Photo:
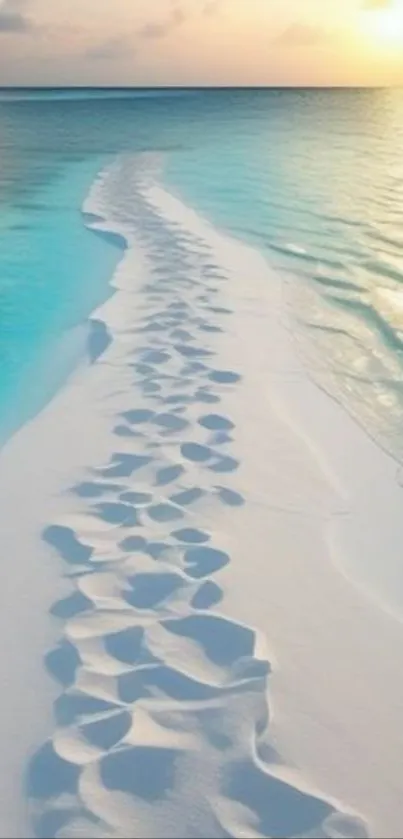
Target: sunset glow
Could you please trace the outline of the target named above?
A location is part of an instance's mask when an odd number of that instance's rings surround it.
[[[0,0],[0,85],[195,86],[403,86],[403,0],[312,0],[207,0],[104,0],[57,0]]]
[[[378,8],[368,9],[361,13],[361,22],[364,33],[376,44],[387,48],[401,48],[403,52],[403,4],[402,0],[394,0],[390,4]]]

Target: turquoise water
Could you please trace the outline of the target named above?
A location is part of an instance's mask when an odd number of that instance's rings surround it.
[[[0,427],[5,435],[43,404],[51,390],[68,372],[65,336],[77,336],[68,342],[70,363],[83,344],[80,329],[96,305],[108,295],[108,282],[119,255],[117,248],[84,228],[79,210],[96,172],[121,152],[152,150],[164,153],[166,182],[220,226],[257,245],[287,277],[291,310],[298,322],[302,350],[308,353],[317,374],[378,439],[398,457],[403,459],[403,237],[401,226],[403,207],[403,94],[399,91],[332,90],[168,91],[0,92]],[[51,378],[43,372],[48,358],[59,359]]]

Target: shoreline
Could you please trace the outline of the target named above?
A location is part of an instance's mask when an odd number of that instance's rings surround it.
[[[59,634],[77,649],[85,666],[78,668],[80,689],[120,707],[102,721],[124,714],[121,695],[117,703],[115,682],[134,668],[105,655],[105,638],[118,627],[149,626],[206,615],[234,640],[234,657],[225,676],[210,656],[202,634],[173,649],[161,629],[148,629],[150,649],[172,667],[219,690],[214,701],[234,718],[236,731],[226,730],[235,754],[225,759],[209,745],[205,764],[233,781],[242,756],[251,780],[256,772],[269,796],[273,783],[285,784],[290,802],[302,799],[343,835],[367,836],[360,814],[369,823],[372,836],[398,836],[401,828],[398,787],[401,747],[403,683],[393,666],[401,649],[403,626],[373,605],[332,563],[327,525],[355,518],[361,531],[360,507],[350,503],[360,490],[353,465],[339,472],[340,451],[329,457],[327,436],[337,414],[338,442],[348,433],[353,453],[361,445],[359,464],[366,464],[368,445],[355,423],[309,380],[294,351],[284,324],[281,283],[259,252],[219,232],[149,178],[144,182],[136,169],[140,156],[115,163],[113,191],[108,194],[111,170],[101,179],[83,213],[95,200],[114,201],[112,219],[93,222],[100,229],[129,229],[128,246],[111,282],[112,294],[90,319],[102,323],[111,340],[90,366],[78,369],[42,412],[16,434],[2,451],[1,504],[7,528],[1,536],[4,554],[29,557],[34,598],[22,600],[20,593],[9,599],[17,604],[16,624],[41,615],[38,633],[32,642],[33,671],[39,687],[38,652],[45,638]],[[131,569],[129,556],[117,552],[117,535],[136,536],[137,516],[148,539],[166,542],[168,507],[162,483],[151,517],[127,495],[148,495],[157,475],[146,466],[132,488],[123,468],[128,456],[162,458],[159,472],[178,464],[178,443],[181,447],[180,467],[206,498],[187,509],[194,530],[218,539],[216,555],[230,558],[204,581],[223,598],[212,610],[195,611],[179,593],[144,613],[136,600],[129,611],[123,594],[129,573],[149,574],[153,571],[147,551]],[[95,768],[98,762],[112,763],[113,748],[84,746],[82,729],[60,727],[48,732],[58,753],[82,768],[84,802],[106,824],[120,830],[136,817],[139,831],[151,816],[144,802],[133,813],[125,794],[107,792]],[[174,274],[186,311],[171,340],[182,366],[166,376],[150,349],[167,334],[159,306],[175,302],[175,289],[168,284]],[[227,792],[228,785],[205,792],[216,803],[214,813],[202,812],[204,828],[239,831],[252,824]],[[49,729],[50,703],[64,692],[47,686],[31,705],[30,724],[22,724],[21,751],[13,756],[16,774],[24,750],[41,746],[32,730],[40,707],[45,729]],[[69,615],[57,625],[45,614],[61,588],[69,598],[77,591],[90,601],[94,629],[87,633],[85,616]],[[182,579],[178,592],[205,579],[184,567],[170,537],[161,552],[166,574]],[[134,728],[125,746],[161,742],[161,709],[142,699],[146,742]],[[250,665],[259,689],[258,718],[248,675],[243,673],[236,645],[248,637]],[[193,755],[199,737],[194,726],[178,758],[188,770],[206,771]],[[154,416],[165,415],[164,424],[138,431],[125,414],[144,408]],[[7,784],[0,793],[7,831],[12,836],[15,801]],[[199,415],[215,416],[216,410],[225,424],[206,437]],[[380,715],[372,762],[363,770],[373,727],[374,706]],[[24,658],[26,638],[9,626],[16,661]],[[169,830],[169,818],[180,818],[174,803],[168,815],[158,804],[155,824]],[[244,803],[264,829],[265,807],[252,799]],[[22,666],[7,694],[11,706],[26,677]],[[192,338],[184,338],[190,316],[203,350],[191,352]],[[235,674],[242,684],[248,714],[239,712]],[[14,511],[24,506],[24,533],[17,532]],[[183,693],[175,713],[193,719]],[[76,545],[91,549],[84,562],[72,559]],[[170,493],[185,494],[190,489],[175,478]],[[67,561],[53,572],[55,546]],[[102,504],[76,487],[99,489]],[[23,695],[14,713],[21,722],[27,706]],[[175,403],[175,395],[191,393],[196,386],[196,398]],[[205,728],[212,738],[216,725],[206,712]],[[185,786],[187,807],[193,808],[196,794]],[[325,666],[331,656],[334,684],[329,685]],[[268,696],[270,724],[262,724],[262,714]],[[6,655],[3,671],[12,673],[13,658]],[[34,561],[44,569],[35,586]],[[45,819],[46,810],[36,802],[36,818]],[[390,474],[382,465],[383,486],[389,486]],[[180,730],[171,720],[170,744]],[[167,387],[166,407],[155,407]],[[123,484],[117,501],[110,485]],[[374,475],[379,475],[379,461],[370,458]],[[228,684],[230,699],[222,700],[223,684]],[[31,475],[38,476],[33,503]],[[373,677],[375,650],[378,670],[376,686]],[[135,333],[140,324],[148,323],[147,332]],[[40,534],[53,532],[46,545]],[[14,578],[23,592],[27,581]],[[55,668],[66,666],[62,655]],[[218,497],[234,502],[218,504]]]

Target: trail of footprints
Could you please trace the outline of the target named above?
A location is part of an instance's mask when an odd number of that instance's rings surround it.
[[[152,274],[144,292],[144,310],[129,351],[123,362],[132,373],[131,406],[117,413],[111,428],[114,444],[109,462],[89,469],[73,490],[80,508],[80,528],[68,521],[49,525],[43,536],[68,564],[72,593],[51,608],[64,627],[59,645],[48,654],[45,663],[62,688],[55,705],[54,736],[34,755],[27,776],[27,789],[36,837],[161,837],[272,837],[367,836],[363,822],[338,810],[335,806],[282,779],[282,761],[269,744],[270,711],[267,698],[270,669],[263,640],[254,630],[220,615],[221,590],[218,574],[232,559],[204,524],[211,505],[220,505],[235,516],[246,500],[231,487],[231,475],[240,465],[233,453],[234,425],[221,409],[223,392],[240,384],[237,372],[217,369],[213,349],[214,334],[222,329],[229,312],[216,302],[225,276],[219,271],[206,244],[162,220],[143,197],[132,176],[130,214],[151,258]],[[127,222],[128,209],[117,207],[118,222]],[[127,171],[115,171],[114,178],[130,180]]]

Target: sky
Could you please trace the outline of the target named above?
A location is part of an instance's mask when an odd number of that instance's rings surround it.
[[[0,86],[17,85],[127,85],[132,86],[201,85],[314,86],[343,85],[403,85],[403,0],[0,0]]]

